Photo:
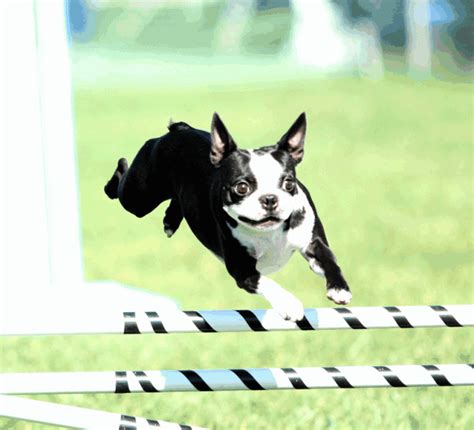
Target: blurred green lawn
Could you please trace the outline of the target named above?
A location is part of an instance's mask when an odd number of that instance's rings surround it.
[[[164,206],[141,221],[123,210],[117,202],[108,200],[102,190],[119,157],[132,158],[145,139],[165,133],[169,116],[207,130],[213,110],[220,113],[240,146],[250,147],[274,143],[303,109],[308,113],[309,127],[304,161],[299,168],[300,179],[310,188],[332,246],[352,288],[354,306],[472,303],[473,299],[472,86],[431,81],[422,83],[395,78],[380,82],[343,78],[326,81],[312,80],[263,85],[226,86],[184,90],[137,88],[75,90],[85,262],[88,279],[114,279],[173,297],[186,309],[260,308],[268,306],[261,298],[248,295],[237,288],[217,259],[205,250],[183,224],[173,239],[166,239],[161,226]],[[454,329],[411,330],[390,330],[294,333],[141,336],[49,337],[1,339],[1,371],[49,371],[311,366],[472,362],[472,330]],[[472,388],[434,388],[307,391],[208,393],[63,395],[38,397],[69,404],[224,429],[473,429]],[[313,275],[298,255],[275,278],[311,307],[332,306],[325,298],[324,280]],[[0,420],[0,429],[41,429],[50,427]]]

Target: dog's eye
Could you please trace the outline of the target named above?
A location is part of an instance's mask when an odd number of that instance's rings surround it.
[[[295,188],[296,184],[295,183],[292,179],[285,179],[283,183],[283,189],[288,192],[292,192]]]
[[[248,194],[250,190],[250,188],[249,184],[243,181],[238,183],[234,186],[234,190],[236,194],[240,196],[244,196]]]

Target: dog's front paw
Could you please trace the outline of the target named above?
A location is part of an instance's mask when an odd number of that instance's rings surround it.
[[[342,304],[344,305],[349,303],[352,298],[352,295],[349,289],[340,288],[336,287],[329,287],[327,290],[327,298],[331,300],[335,303],[338,304]]]
[[[302,320],[304,316],[304,307],[301,301],[291,294],[283,290],[279,296],[274,298],[271,303],[274,309],[284,320],[288,320],[294,322]]]

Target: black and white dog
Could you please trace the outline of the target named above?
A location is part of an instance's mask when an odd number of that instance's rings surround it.
[[[210,133],[196,129],[183,122],[171,123],[167,134],[147,141],[138,153],[129,168],[125,159],[121,158],[112,177],[105,187],[106,194],[112,199],[118,198],[125,209],[138,217],[144,217],[165,200],[171,200],[163,221],[165,233],[170,237],[175,233],[184,217],[197,238],[224,263],[239,287],[248,292],[262,295],[285,320],[298,321],[304,317],[304,308],[299,300],[266,275],[280,269],[289,259],[295,250],[299,251],[315,273],[325,276],[327,283],[327,297],[338,304],[347,304],[351,298],[351,292],[329,247],[324,230],[306,186],[296,179],[295,166],[302,161],[306,128],[306,118],[303,112],[277,144],[253,150],[239,149],[218,115],[214,113]]]

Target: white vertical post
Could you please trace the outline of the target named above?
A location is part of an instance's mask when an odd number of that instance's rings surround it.
[[[408,73],[414,77],[425,77],[431,74],[432,43],[430,21],[430,0],[407,0],[406,5],[406,14],[407,44]]]
[[[353,56],[351,49],[351,42],[334,6],[329,0],[293,0],[294,21],[292,33],[290,39],[290,49],[296,63],[303,66],[309,66],[321,71],[344,69],[352,66]]]
[[[0,327],[17,330],[32,320],[58,324],[71,309],[81,304],[91,307],[105,305],[116,308],[176,307],[172,301],[148,292],[127,288],[113,282],[99,283],[85,283],[83,278],[76,164],[73,128],[72,95],[65,8],[64,0],[30,0],[0,1]]]
[[[1,141],[1,168],[3,176],[0,186],[0,195],[2,218],[0,247],[3,251],[0,266],[1,277],[0,292],[3,299],[11,290],[7,286],[15,285],[16,294],[19,288],[26,292],[33,284],[42,289],[51,282],[50,272],[43,157],[38,74],[33,0],[23,0],[18,2],[2,2],[0,9],[0,57],[2,73],[1,85],[3,94],[0,100],[2,114],[0,118],[2,132]]]
[[[81,247],[76,165],[73,131],[72,92],[65,9],[65,1],[57,0],[35,0],[37,34],[37,53],[40,89],[41,129],[45,170],[45,178],[50,267],[52,285],[67,288],[82,281],[83,277]]]

